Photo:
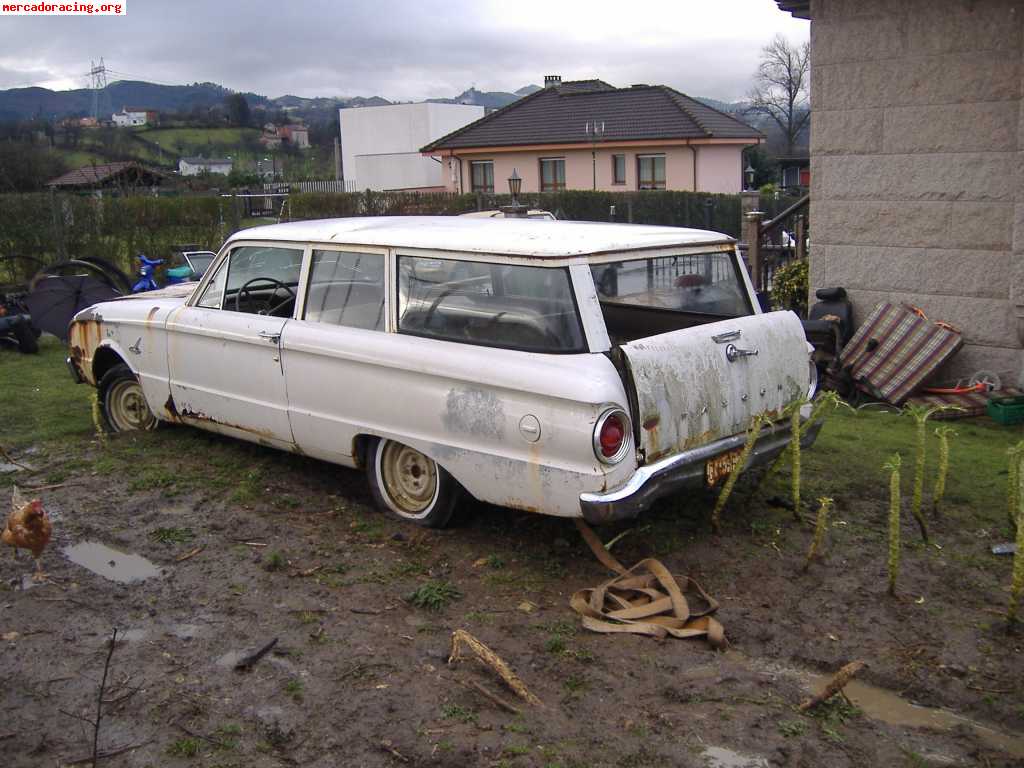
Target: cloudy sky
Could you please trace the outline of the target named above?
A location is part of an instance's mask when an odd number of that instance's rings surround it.
[[[762,46],[778,33],[795,42],[808,39],[808,23],[778,11],[773,0],[449,0],[247,0],[126,0],[126,17],[0,17],[0,89],[36,85],[58,89],[87,87],[90,61],[104,57],[111,79],[139,79],[170,84],[207,81],[268,96],[383,96],[395,101],[454,96],[472,84],[481,90],[513,90],[531,83],[542,84],[544,74],[561,74],[564,80],[598,77],[621,87],[635,82],[667,84],[692,94],[733,101],[745,95]]]

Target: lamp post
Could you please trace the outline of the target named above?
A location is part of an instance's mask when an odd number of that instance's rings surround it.
[[[756,172],[752,165],[748,161],[748,165],[744,172],[746,177],[747,185],[747,190],[752,190],[754,185],[754,178]]]
[[[518,197],[521,190],[522,180],[518,173],[514,167],[512,174],[508,179],[508,184],[511,200],[510,204],[501,208],[502,213],[507,217],[527,218],[527,207],[519,202]]]

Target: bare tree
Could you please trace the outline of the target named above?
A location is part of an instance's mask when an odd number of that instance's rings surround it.
[[[767,115],[781,130],[786,142],[788,153],[792,154],[800,132],[807,126],[810,116],[809,94],[810,46],[809,41],[796,46],[779,34],[762,49],[762,58],[754,78],[754,86],[748,95],[751,105],[748,111]]]

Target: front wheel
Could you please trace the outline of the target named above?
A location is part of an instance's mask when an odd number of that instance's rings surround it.
[[[98,394],[101,411],[108,430],[115,433],[156,429],[158,421],[149,408],[139,381],[126,364],[120,364],[115,366],[105,373],[98,384]]]
[[[381,439],[371,447],[367,469],[371,491],[377,506],[392,516],[424,527],[442,528],[450,521],[459,498],[460,488],[457,482],[436,462],[415,449],[394,441]]]

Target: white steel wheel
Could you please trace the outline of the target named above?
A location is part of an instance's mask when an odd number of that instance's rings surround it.
[[[114,367],[102,377],[99,387],[99,392],[102,414],[110,431],[117,433],[121,432],[151,430],[156,428],[158,421],[148,407],[142,388],[137,379],[128,366],[123,364]]]
[[[379,507],[393,516],[426,527],[442,527],[448,523],[456,506],[459,487],[452,477],[432,459],[413,448],[391,440],[380,440],[372,447],[367,468],[372,493]]]

